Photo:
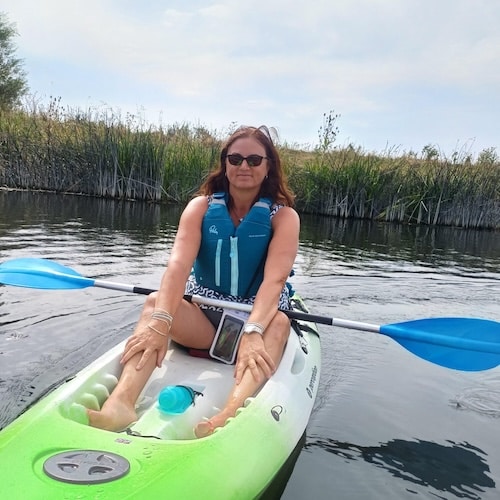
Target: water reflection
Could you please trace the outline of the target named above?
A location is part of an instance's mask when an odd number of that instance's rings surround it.
[[[350,220],[301,214],[302,224],[301,241],[311,246],[332,248],[342,250],[353,256],[362,251],[385,254],[397,254],[429,261],[444,254],[453,259],[462,255],[494,261],[500,259],[500,233],[486,230],[469,230],[447,227],[416,226],[361,220]],[[179,205],[162,205],[140,202],[111,200],[72,195],[68,195],[34,192],[16,192],[0,190],[0,213],[9,217],[2,217],[2,226],[12,228],[42,220],[49,220],[53,223],[67,223],[73,221],[79,221],[83,224],[87,223],[107,229],[134,233],[153,234],[165,226],[176,227],[183,207]]]
[[[350,220],[302,214],[301,245],[314,251],[324,250],[324,256],[334,260],[341,257],[344,262],[366,261],[375,259],[416,263],[427,268],[434,268],[438,266],[455,267],[459,273],[466,269],[496,272],[500,269],[500,233],[486,230],[469,230],[441,227],[415,226],[360,220]],[[91,236],[109,238],[108,231],[123,234],[137,242],[147,243],[175,230],[183,207],[179,205],[163,205],[141,202],[110,200],[80,196],[33,192],[0,191],[0,238],[12,235],[12,231],[16,231],[15,237],[23,237],[22,230],[44,222],[52,228],[59,228],[60,233],[79,231],[84,238]]]
[[[458,497],[474,500],[480,500],[485,488],[495,488],[495,482],[486,474],[491,471],[485,459],[486,454],[478,448],[466,442],[460,443],[448,441],[449,445],[442,445],[434,442],[421,440],[411,441],[396,439],[383,443],[378,446],[365,446],[319,437],[310,439],[304,449],[309,449],[318,447],[343,459],[352,461],[363,460],[387,471],[394,477],[427,488],[434,488],[440,492],[453,494]],[[406,490],[416,493],[409,485]]]
[[[352,220],[302,215],[301,243],[315,249],[323,249],[330,253],[333,259],[341,255],[344,260],[365,260],[369,257],[377,256],[381,259],[400,260],[421,264],[433,269],[436,265],[459,265],[467,268],[476,267],[497,273],[500,268],[500,232],[477,230],[466,230],[458,228],[443,227],[416,226],[361,220]]]
[[[182,207],[178,205],[161,205],[150,203],[113,200],[81,196],[34,192],[16,192],[0,190],[0,236],[5,231],[38,224],[45,222],[52,226],[63,225],[69,228],[77,223],[83,229],[92,228],[121,232],[136,238],[147,240],[162,233],[166,229],[176,228],[178,223]]]
[[[120,258],[129,260],[129,271],[135,274],[144,272],[151,263],[160,268],[165,262],[167,249],[171,247],[182,207],[101,199],[70,195],[24,192],[8,192],[0,190],[0,260],[19,257],[43,257],[55,260],[72,267],[76,265],[89,267],[93,277],[109,277],[113,275],[112,267]]]

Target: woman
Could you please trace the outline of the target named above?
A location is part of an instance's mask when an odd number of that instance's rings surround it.
[[[136,420],[135,403],[155,367],[160,367],[167,351],[169,338],[192,349],[210,349],[222,312],[190,303],[182,298],[185,293],[215,297],[225,300],[236,300],[254,304],[239,344],[235,366],[235,384],[222,411],[208,420],[200,422],[194,430],[197,437],[207,436],[235,415],[247,397],[253,395],[274,372],[281,359],[290,329],[289,318],[277,308],[290,308],[286,282],[297,254],[300,224],[298,215],[292,207],[294,198],[286,183],[277,151],[266,128],[242,127],[232,134],[222,149],[218,168],[209,175],[195,198],[189,202],[182,214],[172,251],[158,291],[148,297],[133,336],[127,341],[121,360],[123,371],[118,384],[100,411],[88,410],[90,425],[110,430],[121,430]],[[235,270],[234,252],[238,253],[238,263]],[[215,266],[215,251],[221,261]],[[233,239],[228,232],[239,236]],[[222,245],[214,251],[215,244]]]

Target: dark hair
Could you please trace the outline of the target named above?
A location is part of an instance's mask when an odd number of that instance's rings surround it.
[[[215,170],[211,172],[201,186],[197,194],[202,195],[210,195],[217,192],[229,192],[229,183],[226,177],[226,161],[227,153],[231,145],[238,139],[251,137],[255,139],[264,147],[268,161],[269,167],[268,176],[262,183],[258,198],[265,197],[270,198],[273,202],[293,207],[295,196],[288,186],[287,180],[282,168],[280,158],[277,150],[272,141],[268,128],[264,126],[258,127],[242,126],[235,131],[226,141],[223,146],[220,155],[220,161],[218,166]]]

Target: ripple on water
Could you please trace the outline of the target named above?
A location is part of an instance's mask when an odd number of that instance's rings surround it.
[[[480,414],[495,418],[500,418],[500,390],[496,390],[488,387],[473,387],[465,390],[454,398],[450,400],[450,404],[458,409],[473,411]]]

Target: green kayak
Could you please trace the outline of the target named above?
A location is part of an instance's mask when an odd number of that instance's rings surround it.
[[[89,427],[85,408],[99,409],[116,384],[120,374],[119,358],[124,344],[119,344],[34,405],[0,432],[0,497],[7,499],[108,499],[151,498],[188,499],[257,499],[266,489],[292,452],[304,433],[315,401],[320,375],[320,340],[314,323],[293,321],[290,336],[281,362],[276,372],[256,395],[248,399],[237,415],[208,437],[196,439],[192,430],[196,423],[217,413],[222,406],[233,383],[233,366],[210,359],[190,356],[181,346],[172,345],[161,368],[156,369],[138,401],[138,421],[123,432],[111,432]],[[181,414],[167,414],[158,407],[158,394],[167,385],[189,386],[196,394],[194,404]],[[296,294],[294,308],[305,312],[303,301]]]

